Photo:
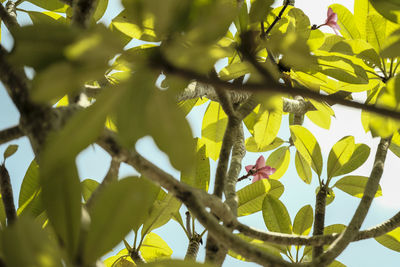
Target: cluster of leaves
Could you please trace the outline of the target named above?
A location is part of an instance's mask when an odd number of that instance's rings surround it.
[[[160,149],[168,155],[173,166],[181,172],[181,182],[207,192],[210,184],[210,160],[218,160],[229,119],[219,102],[197,97],[176,104],[176,95],[184,90],[191,81],[190,73],[206,76],[217,76],[220,80],[252,84],[264,84],[265,78],[252,64],[245,60],[239,47],[251,48],[251,54],[276,82],[283,80],[288,87],[304,87],[326,94],[344,93],[348,100],[354,92],[367,92],[367,104],[400,111],[400,85],[398,73],[400,42],[400,6],[394,2],[355,0],[354,15],[340,4],[329,6],[337,14],[341,36],[325,33],[313,27],[303,11],[291,6],[271,7],[273,0],[250,0],[250,8],[247,2],[199,0],[180,1],[176,0],[122,0],[124,10],[114,18],[109,26],[95,23],[102,17],[108,6],[108,0],[98,0],[89,29],[71,27],[72,7],[55,0],[26,0],[47,11],[41,12],[17,9],[28,14],[34,24],[13,30],[16,44],[9,59],[12,64],[31,67],[35,71],[31,91],[32,98],[40,104],[74,106],[73,98],[86,87],[101,89],[101,93],[89,99],[91,106],[75,113],[60,131],[49,136],[48,141],[40,156],[40,168],[34,160],[26,173],[19,195],[18,221],[7,228],[4,207],[0,204],[0,220],[3,227],[0,236],[1,258],[10,266],[61,266],[72,264],[90,266],[123,240],[131,230],[135,233],[134,245],[125,242],[125,249],[103,261],[108,266],[133,266],[132,254],[140,252],[147,262],[169,258],[173,252],[164,241],[152,231],[174,218],[191,239],[180,215],[181,203],[170,193],[151,183],[144,177],[128,177],[111,183],[99,192],[93,204],[86,207],[86,203],[99,185],[95,180],[80,180],[75,163],[76,156],[89,145],[95,143],[105,126],[117,136],[119,144],[131,150],[139,138],[150,134]],[[258,153],[272,151],[265,163],[276,170],[269,180],[261,180],[237,190],[238,202],[237,216],[244,216],[261,211],[268,231],[308,236],[314,220],[312,207],[307,205],[300,209],[292,222],[286,207],[279,199],[285,188],[278,180],[285,174],[294,152],[296,170],[301,180],[308,184],[312,182],[312,170],[317,175],[320,186],[328,189],[328,204],[334,201],[334,188],[339,189],[355,197],[362,197],[368,177],[347,174],[358,169],[369,158],[370,148],[364,144],[356,144],[353,136],[345,136],[333,146],[328,156],[325,176],[320,146],[312,133],[301,125],[295,125],[292,114],[290,120],[290,140],[284,140],[277,136],[285,113],[282,102],[291,95],[257,95],[258,104],[243,122],[251,136],[245,140],[246,151]],[[399,121],[363,111],[361,118],[364,128],[375,136],[392,137],[391,150],[400,157]],[[330,103],[305,98],[312,108],[304,114],[316,125],[328,130],[334,113]],[[240,235],[245,240],[280,257],[285,255],[294,261],[311,261],[311,247],[304,247],[302,257],[292,258],[290,247],[278,246]],[[202,122],[201,137],[194,140],[186,116],[195,106],[207,105]],[[400,232],[396,230],[376,239],[383,245],[400,252]],[[344,231],[345,225],[330,225],[323,230],[326,234]],[[228,62],[218,73],[212,73],[215,65],[221,58]],[[133,40],[142,40],[141,44],[127,50],[126,45]],[[188,71],[180,73],[171,71],[171,66]],[[165,266],[179,266],[180,262],[165,262]],[[242,256],[229,252],[232,256],[244,260]],[[162,71],[165,79],[159,84]],[[332,179],[343,176],[331,185]],[[269,29],[267,37],[263,29]],[[242,36],[252,37],[246,41]]]

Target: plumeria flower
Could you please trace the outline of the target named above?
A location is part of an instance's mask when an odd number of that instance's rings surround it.
[[[339,35],[340,26],[337,24],[338,18],[338,17],[337,13],[333,12],[332,8],[329,8],[327,14],[327,18],[324,24],[322,24],[318,26],[314,25],[313,28],[313,29],[317,29],[323,26],[327,26],[331,27],[334,31],[336,35]]]
[[[260,156],[257,160],[255,165],[249,165],[245,167],[246,171],[251,175],[254,176],[252,183],[253,183],[262,179],[269,179],[269,176],[275,173],[276,169],[265,165],[265,160],[263,156]]]

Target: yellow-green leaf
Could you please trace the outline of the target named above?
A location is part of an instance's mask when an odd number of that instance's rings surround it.
[[[274,111],[264,110],[259,116],[254,126],[254,140],[257,145],[258,149],[260,149],[272,143],[276,137],[279,131],[281,123],[282,118],[282,114],[280,110]]]
[[[269,231],[283,233],[292,234],[292,229],[291,220],[288,212],[284,204],[278,199],[273,196],[267,194],[264,199],[262,206],[262,209],[264,221]]]
[[[353,14],[345,7],[342,5],[338,4],[334,4],[329,6],[338,16],[338,23],[341,29],[340,28],[340,32],[345,38],[354,39],[358,39],[361,37],[357,27],[355,21]]]
[[[218,159],[220,151],[222,145],[222,141],[226,127],[228,122],[228,118],[221,106],[217,102],[211,101],[205,113],[202,124],[202,141],[205,143],[207,156],[216,161]]]
[[[343,138],[334,145],[333,146],[328,157],[327,176],[329,180],[332,177],[337,176],[337,172],[347,163],[353,154],[355,150],[355,146],[354,137],[352,136],[348,136]]]
[[[238,216],[243,216],[251,214],[259,211],[262,209],[262,205],[264,198],[267,194],[271,188],[270,182],[266,179],[262,179],[245,187],[241,189],[237,192],[238,200]]]
[[[276,169],[275,173],[269,176],[271,180],[272,179],[278,179],[282,177],[286,172],[288,168],[290,161],[290,152],[289,147],[281,147],[270,154],[270,155],[266,161],[266,165],[272,167]]]
[[[247,138],[245,143],[246,145],[246,150],[250,152],[264,152],[272,150],[276,148],[277,148],[285,142],[281,139],[282,138],[276,137],[270,144],[263,147],[259,148],[253,136],[252,136],[248,138]]]
[[[140,248],[140,252],[142,257],[144,258],[146,262],[149,262],[163,260],[171,258],[173,251],[168,245],[161,237],[156,234],[151,232],[152,233],[147,234],[144,239]]]
[[[301,155],[298,151],[296,151],[295,162],[296,170],[299,176],[306,184],[310,184],[312,180],[311,166],[310,165]]]
[[[293,224],[293,232],[294,234],[303,235],[308,235],[311,229],[313,221],[313,210],[311,206],[312,205],[306,205],[299,210],[295,217]]]
[[[345,176],[336,182],[334,186],[343,191],[353,196],[360,198],[362,198],[366,184],[367,184],[369,178],[364,176]],[[378,190],[375,195],[375,197],[383,196],[382,195],[382,190],[380,186],[379,186]]]
[[[3,155],[4,160],[13,155],[18,149],[18,145],[12,144],[13,145],[9,145],[4,152]]]
[[[322,156],[320,147],[317,141],[311,132],[305,128],[301,126],[297,125],[291,125],[290,128],[292,139],[297,150],[303,157],[312,167],[315,172],[320,176],[322,172]]]
[[[400,228],[396,228],[396,229],[386,234],[375,238],[375,240],[381,244],[382,245],[390,249],[395,251],[400,252]]]
[[[367,145],[359,143],[355,145],[355,148],[353,153],[348,161],[344,163],[344,165],[337,171],[335,176],[346,174],[355,170],[361,166],[368,158],[370,153],[370,149]]]

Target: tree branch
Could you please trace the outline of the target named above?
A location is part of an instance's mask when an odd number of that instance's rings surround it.
[[[281,19],[283,14],[287,8],[289,4],[289,1],[286,1],[284,4],[283,8],[281,10],[278,15],[271,24],[265,32],[266,33],[262,33],[262,37],[266,37],[270,32],[278,21]]]
[[[204,209],[207,205],[215,214],[219,214],[219,211],[225,212],[225,215],[233,220],[232,214],[230,210],[227,206],[221,205],[220,201],[217,197],[210,195],[203,191],[192,188],[178,181],[171,176],[152,164],[134,151],[129,151],[119,146],[115,140],[112,132],[106,131],[97,143],[113,156],[117,156],[124,162],[132,166],[149,179],[165,188],[183,202],[204,227],[221,242],[225,244],[230,244],[230,248],[237,253],[243,255],[250,260],[266,266],[294,266],[274,255],[272,255],[253,246],[230,232],[227,228],[220,225],[215,216],[209,213]],[[228,220],[225,225],[229,226]]]
[[[74,0],[73,5],[73,11],[72,22],[73,24],[83,28],[87,28],[89,26],[89,22],[92,15],[94,11],[96,2],[95,0]]]
[[[400,119],[400,112],[367,104],[357,102],[344,99],[340,96],[335,94],[327,95],[320,94],[319,92],[313,91],[303,87],[289,87],[272,80],[265,84],[251,83],[242,84],[240,85],[223,81],[215,78],[209,78],[203,75],[178,67],[172,65],[160,56],[155,59],[158,63],[153,63],[163,67],[165,72],[177,75],[189,80],[193,80],[194,79],[200,82],[209,84],[234,91],[244,91],[257,93],[274,92],[281,94],[290,94],[299,95],[320,101],[325,101],[329,103],[339,104],[345,106],[364,110],[388,117],[398,119]]]
[[[21,137],[25,135],[24,134],[21,129],[20,126],[16,126],[0,131],[0,145],[10,141]]]
[[[310,266],[323,266],[332,262],[347,246],[357,235],[360,228],[367,214],[379,186],[379,182],[381,178],[383,171],[388,148],[389,148],[391,137],[386,139],[381,139],[376,154],[373,168],[364,191],[364,193],[360,203],[355,212],[351,221],[344,232],[340,234],[339,238],[333,242],[327,251],[311,263]]]
[[[195,261],[197,257],[199,249],[200,243],[202,239],[201,235],[194,233],[192,237],[190,238],[188,248],[184,258],[184,260],[191,260]]]
[[[315,212],[315,218],[313,230],[313,236],[323,235],[324,231],[325,221],[326,199],[327,195],[327,190],[326,185],[322,184],[322,185],[316,195]],[[322,245],[320,246],[314,246],[312,255],[313,259],[317,258],[319,256],[323,253],[323,247]]]
[[[17,216],[15,207],[14,203],[12,187],[9,174],[4,164],[4,163],[0,165],[0,186],[1,196],[4,206],[7,219],[7,224],[9,225],[16,221]]]
[[[10,0],[7,4],[6,8],[2,5],[4,4],[0,4],[0,18],[4,23],[10,32],[12,32],[13,29],[19,26],[17,21],[16,19],[15,6],[13,2],[11,1]]]
[[[140,253],[141,252],[135,249],[134,248],[130,254],[130,256],[135,263],[135,264],[139,266],[147,263],[146,262],[145,260]]]

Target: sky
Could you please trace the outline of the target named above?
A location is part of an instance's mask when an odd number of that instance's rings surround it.
[[[345,136],[354,135],[357,143],[362,142],[371,147],[370,157],[366,163],[352,174],[369,176],[372,166],[374,156],[379,139],[365,133],[360,122],[360,111],[348,108],[334,106],[335,116],[332,120],[331,130],[323,130],[306,119],[304,125],[308,129],[315,135],[322,149],[325,167],[328,155],[332,145]],[[397,179],[396,166],[400,160],[389,151],[381,183],[383,196],[374,201],[362,229],[381,223],[394,215],[400,207],[400,196],[397,192],[400,187],[400,179]],[[374,267],[378,266],[391,267],[399,266],[400,254],[382,246],[374,240],[369,240],[352,243],[337,259],[350,267]],[[315,198],[315,189],[318,184],[315,174],[311,185],[307,185],[299,179],[294,166],[294,149],[291,147],[291,161],[288,171],[280,180],[285,185],[285,191],[281,199],[288,209],[292,220],[300,208],[308,204],[314,206]],[[33,154],[27,138],[21,138],[0,146],[0,159],[8,144],[18,144],[19,148],[16,154],[7,160],[6,164],[11,176],[16,204],[18,199],[18,191],[25,173],[33,158]],[[90,146],[78,156],[77,161],[79,172],[81,179],[89,178],[99,180],[103,178],[108,169],[110,158],[102,149],[96,146]],[[326,225],[337,223],[348,224],[359,202],[358,198],[352,197],[336,189],[336,199],[327,209]],[[344,5],[352,12],[353,8],[353,1],[335,0],[296,0],[296,7],[301,8],[310,18],[311,24],[321,24],[325,21],[327,8],[330,4],[337,3]],[[142,155],[169,173],[179,179],[179,172],[172,168],[167,156],[157,149],[150,137],[144,137],[137,142],[136,148]],[[175,222],[170,222],[166,226],[155,230],[169,245],[174,252],[173,257],[178,258],[183,258],[186,251],[187,239],[183,232]],[[19,118],[18,112],[6,93],[4,88],[0,83],[0,130],[17,125]],[[202,117],[206,108],[205,104],[194,109],[187,117],[192,128],[194,136],[200,136]],[[261,212],[249,216],[241,217],[240,221],[266,231]],[[122,10],[119,1],[111,0],[107,12],[102,20],[106,25]],[[267,159],[269,153],[247,153],[242,166],[252,165],[261,154]],[[2,43],[6,48],[11,49],[13,43],[3,24],[1,30]],[[254,266],[254,263],[246,263],[228,257],[223,266]],[[278,136],[287,140],[289,136],[287,116],[283,120]],[[119,176],[138,175],[132,168],[123,164]],[[204,247],[201,247],[198,258],[199,262],[204,259]],[[216,162],[211,163],[211,178],[215,175]],[[28,23],[28,17],[19,11],[18,16]],[[244,180],[237,188],[240,188],[250,183]],[[330,28],[325,27],[321,30],[334,33]],[[362,99],[364,95],[358,93],[357,98]],[[32,7],[24,3],[20,8],[27,7]],[[243,168],[241,175],[246,173]],[[117,248],[113,253],[118,253]]]

